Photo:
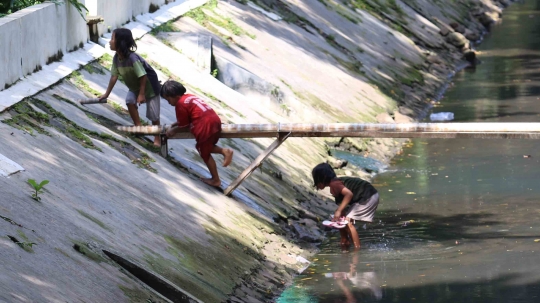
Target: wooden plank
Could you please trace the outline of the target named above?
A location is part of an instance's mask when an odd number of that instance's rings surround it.
[[[289,137],[290,133],[279,133],[277,139],[262,153],[242,172],[238,178],[236,178],[225,190],[223,194],[228,195],[242,183],[253,171],[259,167],[262,162]]]

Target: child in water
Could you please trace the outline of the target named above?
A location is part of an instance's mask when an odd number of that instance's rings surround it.
[[[214,110],[201,99],[194,95],[186,94],[186,89],[181,83],[170,80],[163,84],[160,95],[169,102],[170,105],[175,107],[177,122],[172,124],[166,135],[171,137],[183,128],[189,127],[197,142],[196,147],[200,155],[209,169],[212,177],[201,179],[207,184],[218,188],[221,184],[216,164],[211,154],[221,154],[224,158],[223,163],[223,167],[228,166],[231,162],[233,157],[233,153],[232,149],[222,148],[217,144],[221,134],[221,120]]]
[[[330,165],[326,163],[320,163],[312,171],[314,185],[317,189],[321,190],[326,187],[330,187],[330,193],[335,197],[335,201],[338,207],[334,214],[333,221],[339,221],[345,216],[346,226],[340,229],[341,239],[341,246],[350,246],[350,239],[353,243],[355,248],[360,248],[360,240],[358,234],[354,225],[355,221],[359,221],[372,222],[374,215],[379,203],[379,195],[376,189],[368,182],[359,178],[351,177],[342,177],[338,178]]]
[[[100,100],[108,98],[120,75],[129,90],[126,98],[126,102],[130,116],[135,126],[140,126],[141,124],[137,107],[146,102],[146,117],[151,121],[153,125],[160,125],[160,86],[156,72],[142,57],[135,53],[137,46],[129,29],[121,28],[114,30],[111,39],[109,43],[110,49],[116,52],[114,56],[111,71],[111,76],[107,90],[102,96],[98,97]],[[154,146],[160,146],[160,137],[155,135],[154,142]]]

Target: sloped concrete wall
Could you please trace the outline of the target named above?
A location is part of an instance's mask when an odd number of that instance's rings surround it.
[[[165,4],[166,0],[136,0],[138,1],[133,1],[133,16],[135,16],[149,12],[149,9],[151,4],[155,5],[159,7]],[[172,1],[167,1],[170,2],[174,2]]]
[[[4,89],[22,77],[30,74],[40,69],[45,65],[53,60],[57,60],[62,55],[77,48],[81,43],[87,43],[88,37],[86,22],[71,5],[48,3],[43,3],[22,10],[0,19],[0,55],[2,70],[0,77],[0,90]]]

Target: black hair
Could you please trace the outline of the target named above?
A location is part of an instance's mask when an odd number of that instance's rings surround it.
[[[172,80],[167,80],[162,86],[161,88],[160,95],[162,98],[171,97],[181,96],[185,94],[186,92],[186,88],[180,83],[176,81]]]
[[[315,186],[320,183],[324,185],[328,185],[332,179],[336,178],[336,175],[332,167],[327,163],[321,163],[319,164],[313,168],[312,173],[314,183],[314,187]]]
[[[131,30],[124,28],[119,28],[112,31],[115,36],[116,50],[123,58],[127,58],[130,52],[134,52],[137,50],[137,46],[132,34]]]

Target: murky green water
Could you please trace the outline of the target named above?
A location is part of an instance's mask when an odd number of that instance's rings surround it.
[[[374,183],[380,192],[382,199],[376,218],[377,222],[365,230],[359,227],[362,247],[358,252],[341,252],[337,238],[330,242],[314,260],[313,265],[278,299],[280,303],[303,302],[540,302],[540,142],[521,140],[453,140],[432,139],[414,141],[386,172],[377,177]],[[482,64],[475,69],[461,72],[454,79],[454,84],[434,112],[450,111],[455,113],[455,121],[540,122],[540,0],[529,0],[522,4],[515,4],[504,13],[504,23],[496,28],[480,47]]]

